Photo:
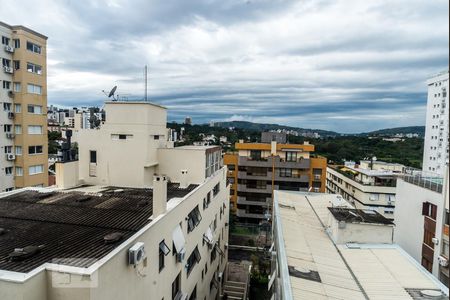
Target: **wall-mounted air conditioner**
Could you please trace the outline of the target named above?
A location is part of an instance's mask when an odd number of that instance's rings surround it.
[[[6,154],[6,159],[9,161],[14,161],[16,157],[15,156],[15,155],[11,153],[7,153],[9,154]]]
[[[139,264],[145,259],[146,255],[145,250],[144,243],[140,242],[138,242],[135,244],[128,250],[129,264],[135,266]]]
[[[6,52],[13,53],[14,52],[14,48],[8,45],[4,45],[6,46],[4,48]]]
[[[441,256],[438,257],[439,264],[443,267],[448,267],[448,259],[445,257],[441,255]]]

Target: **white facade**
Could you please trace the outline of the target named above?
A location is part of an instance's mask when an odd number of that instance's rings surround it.
[[[394,218],[394,214],[396,203],[396,191],[394,174],[392,171],[378,170],[371,170],[356,168],[349,166],[342,167],[339,172],[336,168],[341,168],[338,166],[333,167],[329,166],[327,168],[326,189],[328,193],[335,193],[339,194],[358,209],[368,209],[376,211],[385,217],[392,220]],[[388,184],[377,184],[375,177],[392,177]],[[343,171],[352,172],[356,178],[350,178],[342,173]]]
[[[56,165],[57,187],[67,193],[78,193],[101,194],[104,188],[109,186],[143,188],[153,188],[153,214],[150,222],[104,257],[87,268],[83,268],[47,263],[28,273],[0,272],[0,299],[60,300],[67,299],[192,299],[218,299],[227,264],[228,227],[229,217],[229,187],[226,182],[226,168],[222,167],[220,147],[175,147],[167,141],[166,108],[146,102],[109,102],[105,104],[106,114],[106,123],[99,130],[79,130],[79,161],[63,162]],[[143,243],[147,258],[136,266],[127,263],[129,250],[137,243]],[[185,196],[167,199],[167,181],[179,184],[180,189],[192,184],[198,185]],[[163,270],[158,263],[160,256],[159,246],[162,240],[171,252],[164,259]],[[187,229],[190,225],[188,215],[197,208],[201,214],[200,220],[193,229]],[[201,258],[194,264],[188,265],[188,257],[194,254],[196,248]],[[186,253],[181,263],[172,252],[179,247],[183,248],[176,253]],[[173,284],[180,275],[178,293],[174,295]],[[41,192],[48,192],[52,189],[40,189]],[[213,258],[213,252],[217,251],[217,256]]]
[[[448,94],[449,90],[449,72],[447,71],[430,78],[427,82],[428,91],[425,137],[424,146],[423,167],[423,171],[430,172],[434,172],[443,175],[445,170],[445,165],[448,165],[449,161],[449,98]]]
[[[13,88],[12,76],[13,68],[12,54],[6,50],[6,46],[12,47],[11,29],[3,26],[0,24],[0,36],[2,39],[2,44],[0,44],[0,60],[1,64],[0,75],[0,192],[11,190],[14,186],[14,161],[9,158],[8,160],[8,154],[14,154],[14,139],[9,137],[15,133],[14,132],[13,118],[7,117],[9,113],[14,112],[13,100],[9,93]],[[9,39],[9,44],[4,43],[4,37]]]

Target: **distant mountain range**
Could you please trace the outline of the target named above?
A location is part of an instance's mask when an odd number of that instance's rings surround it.
[[[248,130],[262,131],[277,130],[290,130],[298,132],[301,136],[303,134],[307,134],[318,133],[321,137],[328,136],[338,136],[343,135],[337,132],[318,129],[311,129],[287,126],[284,125],[274,124],[256,123],[245,121],[231,121],[227,122],[216,122],[215,126],[227,128],[231,127]],[[404,127],[388,128],[364,133],[356,134],[353,135],[371,136],[377,135],[382,136],[389,136],[399,134],[406,134],[410,133],[417,134],[422,137],[424,136],[425,132],[425,126],[410,126]],[[354,134],[344,134],[347,135],[352,135]]]
[[[287,126],[283,125],[275,124],[255,123],[246,121],[232,121],[228,122],[215,122],[215,126],[228,128],[231,127],[248,130],[262,131],[277,130],[290,130],[298,132],[299,134],[308,133],[312,133],[316,132],[322,136],[339,136],[340,134],[336,132],[323,130],[319,129],[309,129]]]

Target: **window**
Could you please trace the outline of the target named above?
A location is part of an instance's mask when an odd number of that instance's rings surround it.
[[[17,167],[17,166],[15,167],[16,173],[15,171],[15,176],[23,176],[23,168],[21,167]]]
[[[194,228],[197,227],[201,220],[202,219],[201,216],[198,206],[197,206],[188,214],[187,218],[189,219],[187,220],[188,226],[188,233],[192,231],[193,231]]]
[[[29,146],[28,149],[28,154],[33,155],[38,154],[42,154],[43,152],[43,147],[42,145],[39,145],[35,146]]]
[[[28,113],[37,114],[42,114],[42,106],[34,105],[28,105]]]
[[[2,65],[5,67],[9,67],[7,68],[11,67],[11,60],[3,58],[2,61]]]
[[[14,47],[15,48],[20,48],[20,39],[13,39]]]
[[[216,196],[220,191],[220,183],[218,183],[214,186],[213,191],[213,196]]]
[[[195,300],[197,299],[197,295],[196,288],[198,286],[195,286],[190,296],[189,295],[189,300]]]
[[[28,93],[35,94],[42,94],[42,87],[38,85],[30,84],[29,85],[28,83],[27,88]]]
[[[12,153],[12,147],[14,146],[5,146],[4,149],[5,154],[9,154]]]
[[[12,125],[6,124],[4,126],[4,132],[10,133],[12,129]]]
[[[9,111],[7,112],[11,111],[11,103],[3,103],[3,107],[4,111]]]
[[[159,273],[164,267],[164,260],[165,256],[167,256],[170,252],[170,250],[167,245],[166,245],[164,240],[162,240],[159,244]]]
[[[130,134],[111,134],[111,139],[116,140],[125,140],[130,139],[134,136]]]
[[[259,150],[250,150],[250,158],[253,160],[261,160],[261,151]]]
[[[15,155],[20,155],[18,156],[22,155],[22,146],[15,146]]]
[[[172,300],[174,300],[178,297],[177,296],[181,291],[181,272],[180,272],[175,279],[172,284]]]
[[[159,140],[160,136],[158,135],[154,135],[154,140]]]
[[[21,104],[16,104],[14,105],[15,111],[15,113],[21,113]]]
[[[35,166],[30,166],[29,169],[29,175],[33,175],[43,173],[43,165],[33,165]]]
[[[369,196],[369,200],[374,201],[378,201],[379,199],[379,194],[370,194]]]
[[[231,165],[226,165],[228,166],[228,170],[230,171],[234,171],[235,169],[235,165],[229,164]]]
[[[8,175],[12,175],[13,173],[13,167],[6,167],[5,170],[5,174]]]
[[[20,61],[18,60],[14,60],[13,63],[14,70],[19,70],[20,68]]]
[[[29,41],[27,41],[27,50],[28,50],[35,53],[40,54],[41,54],[41,46],[40,46]]]
[[[280,177],[292,177],[292,169],[280,168]]]
[[[188,277],[190,273],[195,265],[200,262],[201,258],[198,248],[198,246],[197,245],[188,258],[186,265],[187,273]]]
[[[297,161],[297,152],[289,151],[287,152],[286,153],[286,161],[295,162]]]
[[[2,37],[2,44],[5,45],[9,45],[10,39],[10,38],[3,36]]]
[[[422,215],[427,216],[433,219],[434,220],[436,220],[437,212],[437,206],[428,202],[424,202],[422,206]]]
[[[32,135],[37,134],[42,134],[42,129],[43,129],[41,125],[29,125],[28,128],[28,134]]]
[[[14,126],[15,128],[15,134],[22,134],[22,126],[20,125],[16,125]]]
[[[28,62],[27,65],[27,71],[31,73],[36,73],[34,74],[42,75],[42,66],[31,63]]]
[[[11,87],[11,82],[9,81],[3,81],[3,89],[8,89],[8,91]]]
[[[19,82],[14,82],[13,85],[13,91],[16,92],[20,92],[21,90],[21,83]]]
[[[97,154],[95,150],[91,150],[90,153],[90,163],[97,163]]]

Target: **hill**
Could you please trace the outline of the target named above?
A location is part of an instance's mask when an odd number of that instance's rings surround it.
[[[228,122],[219,122],[215,123],[215,126],[220,127],[227,128],[232,127],[245,130],[260,131],[258,132],[273,130],[281,130],[294,131],[301,135],[302,134],[308,134],[317,133],[321,136],[339,136],[340,134],[336,132],[323,130],[319,129],[310,129],[294,127],[276,124],[255,123],[246,121],[232,121]]]
[[[369,135],[374,136],[372,135],[385,136],[392,136],[398,134],[409,134],[407,133],[418,134],[422,138],[425,134],[425,126],[410,126],[406,127],[402,127],[390,128],[382,129],[362,134],[363,135]]]

